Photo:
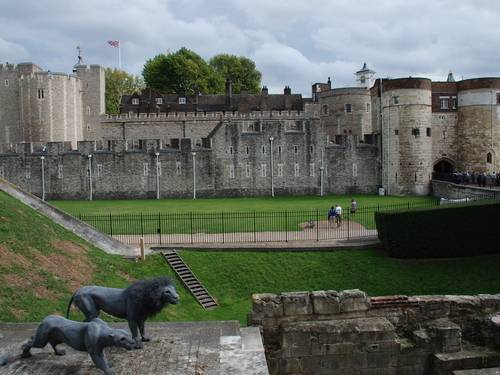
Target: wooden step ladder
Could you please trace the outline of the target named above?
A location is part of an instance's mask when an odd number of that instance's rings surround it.
[[[201,283],[175,250],[160,252],[164,258],[180,279],[185,286],[204,309],[212,309],[219,306],[218,305],[214,298],[210,295],[205,287]]]

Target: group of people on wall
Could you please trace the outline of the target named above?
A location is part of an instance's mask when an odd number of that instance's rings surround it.
[[[455,172],[451,174],[452,182],[460,184],[467,184],[476,185],[480,187],[487,187],[500,186],[500,172],[496,173],[494,172],[490,173],[462,172]]]

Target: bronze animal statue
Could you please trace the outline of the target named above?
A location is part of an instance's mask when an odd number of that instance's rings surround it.
[[[64,355],[66,351],[57,349],[57,345],[64,343],[76,350],[88,352],[95,365],[107,375],[112,375],[113,372],[102,349],[109,346],[114,346],[124,348],[128,350],[134,349],[136,343],[126,330],[118,329],[114,329],[110,327],[103,321],[99,319],[95,319],[90,322],[77,322],[69,320],[59,316],[52,315],[45,318],[38,327],[35,335],[27,343],[23,345],[21,357],[26,358],[31,356],[30,352],[31,348],[44,348],[49,342],[52,347],[56,355]]]
[[[175,287],[170,279],[166,277],[159,277],[148,280],[139,280],[125,289],[110,288],[97,286],[84,286],[76,291],[71,298],[68,305],[66,316],[68,318],[71,305],[73,303],[82,311],[88,321],[98,317],[101,310],[113,316],[127,320],[132,336],[136,341],[136,348],[142,348],[142,341],[150,341],[150,339],[145,333],[145,321],[149,318],[157,314],[168,304],[176,304],[180,301]],[[141,336],[141,340],[139,340],[138,329]]]

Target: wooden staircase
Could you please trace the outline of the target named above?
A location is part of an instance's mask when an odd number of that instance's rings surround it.
[[[166,261],[181,280],[182,282],[191,293],[204,309],[212,309],[219,306],[218,305],[214,298],[210,295],[205,287],[201,283],[175,250],[173,250],[160,252]]]

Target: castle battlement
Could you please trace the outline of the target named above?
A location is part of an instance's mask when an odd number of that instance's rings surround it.
[[[22,74],[18,77],[22,80],[26,79],[27,80],[41,80],[59,78],[63,78],[69,80],[73,79],[77,80],[81,79],[80,78],[73,74],[63,73],[64,72],[59,72],[39,71],[41,72],[36,72],[28,74]]]
[[[83,156],[87,156],[94,153],[105,152],[113,152],[117,153],[126,152],[141,152],[150,154],[154,152],[171,151],[188,151],[192,149],[191,139],[173,139],[172,145],[165,144],[162,139],[136,139],[132,140],[120,140],[78,141],[75,149],[70,142],[32,142],[6,143],[0,144],[0,155],[5,156],[55,156],[63,154],[71,154]],[[197,151],[203,148],[197,147]]]
[[[124,121],[137,121],[138,119],[157,120],[192,120],[201,119],[206,120],[229,119],[245,120],[260,119],[305,119],[307,116],[305,111],[263,111],[241,112],[233,112],[229,111],[223,112],[176,112],[144,113],[129,113],[113,115],[106,114],[101,117],[101,120],[105,122]]]

